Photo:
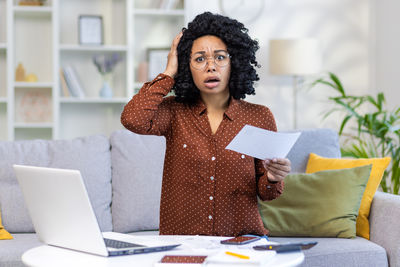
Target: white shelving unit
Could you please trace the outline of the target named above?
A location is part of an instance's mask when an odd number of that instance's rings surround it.
[[[145,8],[141,9],[137,9],[133,11],[134,15],[151,16],[157,16],[155,17],[164,16],[184,16],[185,13],[183,9],[177,10],[166,10],[154,9]]]
[[[121,46],[115,45],[105,45],[98,47],[100,46],[83,46],[72,44],[61,44],[60,47],[60,51],[74,51],[91,52],[89,51],[96,52],[98,51],[103,52],[124,52],[128,51],[128,47],[127,46],[119,45]]]
[[[133,51],[135,60],[134,61],[134,74],[138,73],[139,64],[147,61],[148,49],[157,49],[162,48],[169,49],[170,46],[173,39],[187,23],[185,12],[185,5],[184,1],[179,1],[176,9],[163,10],[150,5],[145,1],[141,1],[137,0],[132,11],[133,23],[133,33],[132,37],[136,47]],[[144,83],[137,80],[137,75],[134,76],[134,93],[138,92],[138,91]]]
[[[121,129],[120,114],[124,106],[144,83],[136,80],[139,64],[147,59],[147,49],[169,47],[173,38],[186,24],[184,0],[179,0],[176,8],[167,10],[158,8],[162,1],[120,0],[47,0],[44,6],[18,6],[18,0],[0,0],[0,140],[41,139],[66,139],[94,134],[102,134],[109,135],[113,130]],[[101,77],[92,61],[94,55],[118,53],[123,59],[114,69],[112,82],[113,98],[100,98],[99,93],[102,83]],[[79,30],[78,23],[79,15],[100,15],[103,20],[104,45],[80,45],[78,39]],[[64,96],[60,84],[60,69],[71,65],[76,71],[85,94],[84,98]],[[19,62],[23,64],[27,74],[33,73],[38,77],[38,82],[16,82],[14,75]]]
[[[20,14],[26,16],[27,16],[37,13],[35,14],[46,15],[52,15],[50,14],[54,11],[53,10],[52,6],[13,6],[14,15],[15,14]]]
[[[14,87],[17,88],[51,88],[53,87],[53,83],[47,82],[14,82]]]
[[[98,98],[86,98],[80,99],[68,97],[69,98],[62,97],[64,98],[60,98],[60,102],[63,103],[105,103],[117,103],[126,104],[128,98],[115,98],[115,97],[110,99]]]
[[[128,71],[131,67],[133,58],[129,58],[129,50],[134,49],[128,41],[128,35],[131,28],[129,16],[129,11],[133,5],[130,0],[90,0],[86,1],[74,0],[59,0],[56,12],[59,16],[58,30],[59,34],[57,46],[58,70],[68,65],[73,67],[77,72],[86,96],[83,98],[65,97],[60,94],[61,90],[57,84],[56,102],[58,106],[59,118],[55,133],[56,138],[73,138],[79,136],[102,133],[108,135],[114,130],[122,128],[119,122],[119,117],[124,105],[128,101],[132,86],[132,74]],[[113,73],[113,98],[99,98],[99,92],[103,82],[92,61],[94,55],[118,53],[123,59],[116,67]],[[103,20],[103,28],[104,44],[97,46],[80,45],[78,39],[78,21],[79,15],[101,15]]]
[[[7,47],[7,39],[8,41],[7,32],[8,19],[7,12],[7,0],[0,0],[0,140],[8,140],[8,129],[9,131],[8,122],[8,91],[7,87],[8,81],[7,62],[8,62],[7,58],[8,54]]]
[[[39,128],[48,129],[53,127],[53,124],[51,123],[15,123],[14,126],[16,128],[22,128],[20,129],[29,128],[34,129]]]
[[[54,93],[54,84],[55,78],[52,71],[54,67],[53,58],[53,44],[52,40],[54,21],[54,7],[52,1],[48,1],[45,6],[18,6],[18,1],[6,0],[7,6],[6,12],[7,20],[7,113],[7,139],[12,140],[38,138],[49,139],[53,138],[54,120],[55,122],[53,97]],[[34,74],[37,78],[38,82],[15,82],[15,71],[19,63],[23,64],[27,74]]]

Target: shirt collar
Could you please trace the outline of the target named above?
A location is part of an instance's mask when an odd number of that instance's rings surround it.
[[[192,106],[192,109],[194,113],[198,116],[200,116],[204,114],[206,110],[206,106],[203,101],[202,101],[200,97],[199,97],[198,101]]]
[[[232,97],[230,97],[230,102],[228,108],[225,112],[225,115],[231,120],[235,120],[233,119],[237,116],[239,112],[239,108],[240,100],[237,100]]]
[[[241,100],[238,100],[234,99],[231,95],[228,108],[225,112],[225,114],[230,120],[234,120],[234,118],[238,115],[239,101]],[[197,116],[200,116],[206,113],[206,106],[200,97],[196,104],[194,104],[192,108],[194,112]]]

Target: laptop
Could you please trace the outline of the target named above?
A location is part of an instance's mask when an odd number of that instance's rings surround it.
[[[17,165],[13,166],[37,235],[40,240],[45,244],[89,253],[104,256],[130,255],[135,254],[169,250],[177,247],[181,244],[173,244],[157,240],[153,237],[135,236],[124,234],[107,232],[107,238],[104,238],[99,226],[93,210],[83,181],[80,172],[76,170],[59,169]]]

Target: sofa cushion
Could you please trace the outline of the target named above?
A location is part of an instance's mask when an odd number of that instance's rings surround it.
[[[372,164],[372,168],[368,182],[364,193],[362,199],[356,224],[357,231],[357,235],[369,239],[370,233],[369,221],[368,218],[373,197],[381,182],[384,171],[388,167],[391,157],[379,158],[351,159],[335,159],[325,158],[312,153],[311,152],[308,162],[306,172],[311,173],[324,170],[330,170],[355,167]]]
[[[21,257],[24,252],[30,249],[38,246],[43,245],[37,238],[36,234],[30,233],[22,233],[20,234],[13,234],[14,238],[13,240],[2,240],[0,243],[0,266],[10,266],[21,267],[26,266],[22,262]]]
[[[159,223],[159,210],[162,174],[165,152],[165,141],[164,137],[155,136],[139,135],[126,130],[121,130],[113,133],[111,137],[113,176],[113,192],[112,211],[114,231],[123,232],[158,229]],[[327,129],[312,129],[308,130],[303,130],[301,135],[296,143],[287,156],[292,161],[292,172],[305,172],[308,157],[310,152],[320,153],[327,157],[340,157],[340,150],[338,142],[338,135],[333,130]],[[143,210],[143,204],[148,208]]]
[[[352,238],[356,236],[356,220],[360,203],[371,169],[371,165],[368,166],[339,170],[322,171],[311,174],[289,174],[285,179],[285,188],[283,194],[277,199],[270,201],[260,202],[260,210],[264,224],[270,231],[270,236],[300,236],[329,237]]]
[[[23,196],[16,179],[12,166],[14,164],[70,169],[80,170],[85,183],[92,206],[102,231],[112,231],[111,204],[111,164],[110,145],[107,137],[100,135],[67,140],[47,141],[43,140],[4,142],[0,142],[0,185],[0,206],[2,213],[4,227],[11,232],[34,232],[32,223],[24,202]]]
[[[159,219],[160,201],[162,177],[165,152],[165,137],[146,135],[139,135],[126,130],[115,131],[111,136],[112,176],[113,197],[112,202],[112,214],[114,231],[119,232],[127,232],[158,229],[159,225]]]
[[[305,258],[304,262],[299,266],[304,267],[308,266],[329,267],[338,267],[336,266],[345,267],[377,267],[375,266],[384,267],[388,266],[388,261],[385,249],[378,245],[361,237],[357,237],[353,239],[331,238],[315,238],[271,237],[269,240],[281,243],[290,242],[304,242],[315,241],[319,242],[316,246],[308,250],[304,250]]]
[[[293,173],[297,172],[304,173],[306,169],[308,158],[310,153],[315,153],[322,156],[330,158],[340,158],[341,156],[340,148],[338,138],[338,134],[334,131],[330,129],[318,128],[320,129],[309,129],[301,130],[301,134],[297,141],[288,154],[287,158],[291,161],[291,172]]]

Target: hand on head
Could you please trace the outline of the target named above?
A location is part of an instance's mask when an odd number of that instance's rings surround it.
[[[178,57],[177,48],[180,40],[183,34],[183,31],[180,32],[180,33],[176,35],[172,43],[168,57],[167,65],[165,70],[163,73],[174,78],[177,73],[178,69]]]
[[[263,165],[264,167],[267,171],[267,176],[269,181],[272,182],[276,182],[283,181],[284,179],[291,170],[291,163],[289,159],[285,158],[276,158],[272,159],[268,159],[263,161]]]

